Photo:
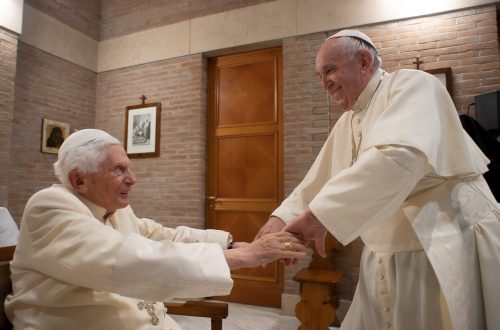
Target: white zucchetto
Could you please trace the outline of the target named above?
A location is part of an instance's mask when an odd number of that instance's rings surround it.
[[[109,141],[113,143],[119,143],[119,141],[115,138],[106,132],[101,130],[95,129],[83,129],[73,133],[67,138],[65,140],[61,146],[58,153],[58,160],[62,160],[70,150],[84,145],[90,142],[103,141]]]
[[[370,45],[375,49],[376,49],[375,45],[369,37],[363,33],[359,31],[355,30],[345,29],[346,30],[342,30],[327,38],[327,40],[329,39],[343,37],[352,37],[363,40],[364,41]]]

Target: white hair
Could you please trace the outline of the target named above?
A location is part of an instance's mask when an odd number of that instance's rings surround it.
[[[367,50],[372,55],[373,61],[373,68],[376,70],[381,66],[382,62],[381,58],[378,55],[376,48],[375,48],[367,42],[359,38],[347,36],[339,38],[339,44],[343,51],[352,59],[363,50]]]
[[[68,187],[72,187],[69,179],[69,173],[74,170],[77,170],[80,174],[94,173],[99,170],[100,165],[106,156],[106,148],[111,145],[121,145],[119,140],[102,131],[98,131],[104,133],[94,138],[75,142],[78,137],[74,138],[70,143],[71,135],[60,148],[58,159],[53,165],[55,174],[62,184]],[[71,134],[76,136],[78,132]]]

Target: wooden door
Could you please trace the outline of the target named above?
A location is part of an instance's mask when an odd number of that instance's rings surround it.
[[[265,50],[210,59],[208,81],[209,89],[207,133],[207,192],[206,215],[207,227],[225,230],[231,232],[235,241],[252,241],[257,232],[266,222],[270,214],[283,199],[282,122],[282,52],[280,47]],[[278,261],[263,267],[236,270],[232,272],[234,286],[230,296],[219,298],[230,301],[272,307],[280,307],[283,288],[283,267]]]

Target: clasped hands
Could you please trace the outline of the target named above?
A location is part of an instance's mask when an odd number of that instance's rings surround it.
[[[284,250],[293,250],[297,247],[299,251],[304,251],[306,247],[314,241],[316,251],[321,257],[326,257],[325,242],[327,230],[309,209],[293,220],[288,224],[286,224],[280,219],[276,217],[271,217],[265,225],[259,231],[254,240],[258,240],[269,235],[273,235],[277,233],[290,233],[295,240],[286,241],[283,245]],[[298,258],[294,257],[292,258],[283,258],[281,259],[286,266],[296,264]]]
[[[286,225],[282,220],[276,217],[271,217],[268,221],[260,230],[253,241],[249,243],[243,242],[235,242],[234,249],[224,250],[224,254],[227,262],[230,268],[234,269],[264,265],[275,260],[280,259],[286,266],[296,264],[298,259],[305,256],[305,249],[311,242],[315,242],[316,251],[322,256],[326,257],[325,248],[325,240],[327,232],[326,228],[321,224],[311,211],[306,211]]]

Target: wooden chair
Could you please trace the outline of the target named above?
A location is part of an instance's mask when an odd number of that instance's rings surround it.
[[[12,260],[15,248],[15,246],[10,246],[6,247],[0,247],[0,328],[5,330],[12,329],[12,325],[8,320],[4,313],[4,301],[7,295],[11,292],[11,287],[9,261]]]
[[[182,304],[168,302],[164,303],[167,308],[167,314],[203,317],[211,318],[211,330],[222,330],[222,320],[228,316],[228,303],[205,301],[188,301]],[[0,296],[1,302],[0,329],[12,329],[12,325],[8,321],[3,311],[3,303],[6,296],[10,293],[11,289],[9,262],[13,259],[15,248],[15,246],[10,246],[8,247],[0,247]]]
[[[339,304],[339,300],[335,292],[335,287],[341,280],[343,275],[341,270],[338,270],[333,263],[333,251],[341,249],[341,244],[329,233],[326,239],[326,250],[328,254],[327,258],[322,258],[315,251],[312,260],[308,267],[300,270],[292,279],[300,283],[300,288],[301,300],[297,303],[295,311],[297,318],[302,322],[297,330],[306,330],[310,329],[323,330],[327,330],[332,325],[339,327],[340,323],[336,315],[336,310]]]
[[[192,301],[188,301],[183,304],[181,304],[166,302],[164,304],[167,308],[167,313],[173,315],[195,316],[198,317],[207,317],[211,319],[211,330],[222,330],[222,322],[228,315],[228,304],[223,302],[201,301],[194,300]]]

